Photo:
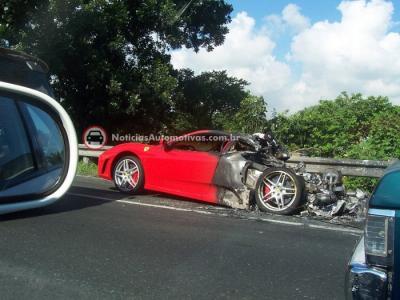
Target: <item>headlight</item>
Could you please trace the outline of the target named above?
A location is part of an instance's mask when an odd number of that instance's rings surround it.
[[[394,225],[394,211],[377,209],[370,209],[367,218],[365,229],[365,251],[368,264],[389,267],[393,265],[393,247]]]

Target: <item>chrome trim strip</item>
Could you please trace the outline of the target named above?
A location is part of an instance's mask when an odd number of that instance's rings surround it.
[[[370,208],[368,211],[368,214],[373,215],[383,216],[390,217],[395,217],[395,210],[379,209]]]
[[[383,282],[387,282],[387,275],[385,271],[383,270],[367,266],[368,265],[358,265],[356,266],[351,266],[351,273],[359,275],[370,274],[377,278]]]

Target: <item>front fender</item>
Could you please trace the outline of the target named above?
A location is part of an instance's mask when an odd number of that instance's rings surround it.
[[[151,146],[143,144],[129,143],[125,144],[121,144],[114,147],[106,151],[101,154],[98,160],[98,177],[108,180],[112,180],[113,174],[113,169],[114,165],[118,160],[120,158],[124,156],[132,155],[138,158],[142,162],[144,156],[143,153],[147,151],[145,150],[151,147]]]

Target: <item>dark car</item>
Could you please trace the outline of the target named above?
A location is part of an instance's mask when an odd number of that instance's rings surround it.
[[[379,182],[369,202],[369,208],[363,237],[358,244],[349,264],[346,279],[346,293],[347,299],[400,299],[400,233],[400,200],[400,162],[397,162],[387,169],[384,175]]]
[[[101,145],[104,141],[104,138],[102,132],[98,130],[92,130],[87,134],[86,139],[86,141],[90,144],[97,144]]]
[[[37,58],[24,53],[2,48],[0,48],[0,81],[14,84],[30,88],[41,92],[54,98],[53,92],[49,82],[49,74],[48,76],[49,69],[46,63]]]

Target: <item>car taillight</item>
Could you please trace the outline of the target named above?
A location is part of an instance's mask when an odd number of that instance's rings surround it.
[[[394,226],[394,211],[377,209],[370,209],[367,218],[365,229],[365,251],[368,264],[380,266],[389,267],[393,265],[393,248]]]

